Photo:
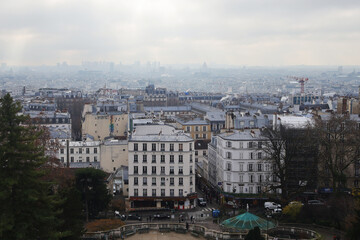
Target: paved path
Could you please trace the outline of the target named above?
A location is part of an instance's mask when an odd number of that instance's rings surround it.
[[[125,239],[132,240],[136,240],[140,239],[147,240],[194,240],[205,239],[202,237],[195,237],[190,234],[191,233],[183,234],[171,232],[167,233],[161,233],[157,231],[151,231],[148,233],[140,234],[136,234]]]

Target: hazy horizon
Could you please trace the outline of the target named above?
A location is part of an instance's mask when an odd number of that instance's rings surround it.
[[[350,66],[359,65],[360,47],[360,1],[352,0],[348,1],[324,0],[313,1],[307,0],[286,1],[282,0],[262,1],[258,0],[224,1],[219,0],[199,1],[118,1],[110,0],[106,1],[96,0],[91,1],[49,0],[14,0],[0,2],[0,61],[9,65],[26,66],[55,65],[59,62],[66,62],[71,65],[80,65],[82,61],[107,61],[116,63],[131,64],[138,60],[142,63],[157,61],[164,65],[181,65],[198,64],[238,66],[271,66],[275,67],[290,66],[335,66],[339,65]]]

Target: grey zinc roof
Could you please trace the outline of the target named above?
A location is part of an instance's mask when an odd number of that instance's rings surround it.
[[[177,141],[193,141],[193,140],[190,136],[186,134],[181,131],[177,130],[173,127],[168,125],[139,125],[135,127],[135,131],[132,134],[129,139],[129,141],[151,141],[155,142],[162,141],[170,142]]]
[[[232,141],[241,140],[247,140],[251,141],[255,139],[258,139],[265,138],[261,136],[261,133],[259,129],[255,129],[251,130],[249,129],[247,129],[243,131],[236,131],[223,133],[218,135],[220,137],[225,140],[234,140]],[[254,134],[251,133],[253,132]]]

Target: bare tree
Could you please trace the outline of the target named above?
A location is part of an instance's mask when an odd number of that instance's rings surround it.
[[[346,115],[332,114],[329,119],[323,119],[319,116],[316,120],[315,127],[316,136],[319,146],[319,176],[324,186],[331,186],[335,192],[337,192],[346,187],[348,178],[351,174],[350,170],[360,158],[360,131],[357,122],[350,119],[350,115]]]
[[[266,139],[264,143],[265,161],[266,163],[270,163],[272,167],[273,177],[277,182],[276,182],[270,186],[271,190],[281,189],[281,193],[282,199],[286,200],[303,191],[313,188],[316,184],[316,150],[316,145],[313,139],[311,128],[309,127],[301,129],[288,128],[281,126],[276,129],[266,129],[261,132]]]

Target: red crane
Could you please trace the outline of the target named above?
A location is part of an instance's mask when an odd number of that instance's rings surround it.
[[[301,87],[301,94],[305,93],[304,92],[304,87],[305,81],[306,83],[309,79],[304,77],[288,76],[288,78],[294,79],[300,83]]]

